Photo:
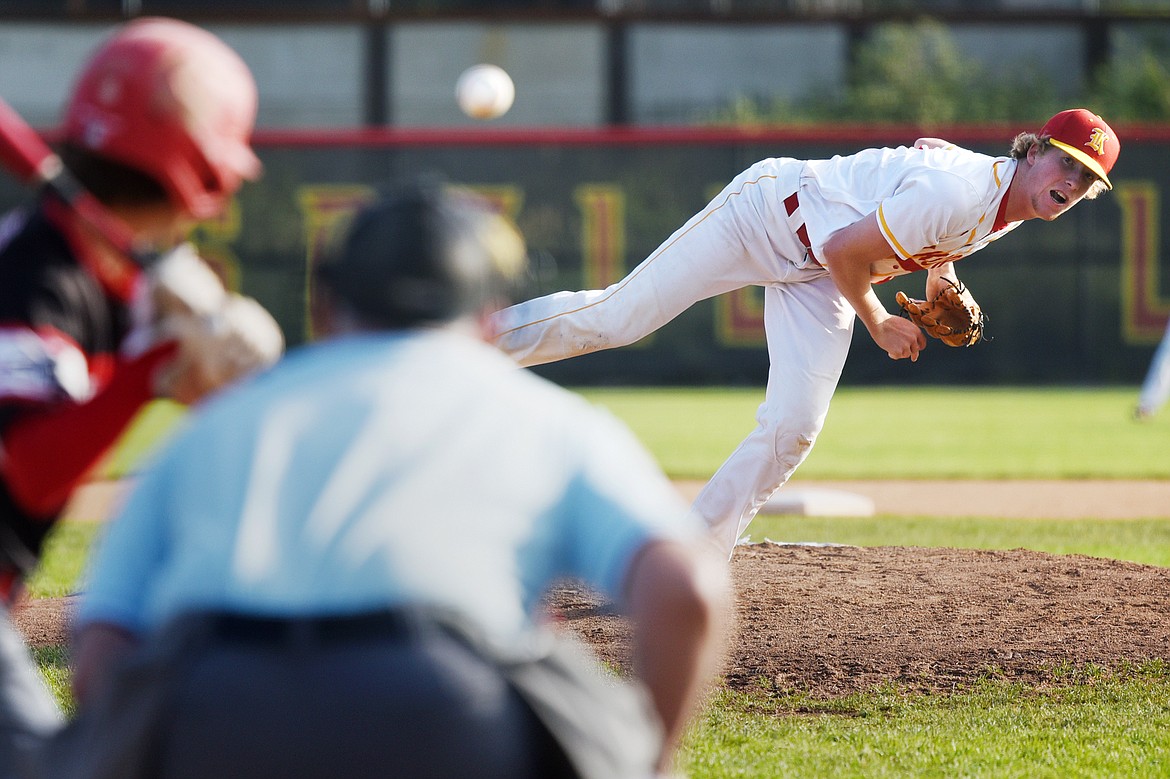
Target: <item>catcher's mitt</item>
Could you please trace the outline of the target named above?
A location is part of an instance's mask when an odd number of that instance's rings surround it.
[[[948,285],[931,301],[912,299],[900,291],[896,293],[896,301],[902,310],[902,314],[919,326],[930,336],[939,339],[948,346],[959,347],[969,347],[980,341],[983,336],[985,317],[978,305],[962,283],[956,283],[948,281]]]

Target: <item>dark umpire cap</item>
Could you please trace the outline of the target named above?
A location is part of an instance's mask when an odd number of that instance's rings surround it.
[[[492,305],[508,303],[526,268],[525,243],[516,228],[485,199],[463,189],[447,186],[437,178],[422,178],[399,186],[356,213],[339,249],[318,266],[317,276],[368,325],[393,329],[446,322]]]

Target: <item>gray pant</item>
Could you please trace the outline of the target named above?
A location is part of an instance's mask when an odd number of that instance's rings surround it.
[[[51,693],[45,685],[22,637],[12,623],[6,610],[0,609],[0,777],[22,777],[30,774],[29,763],[34,752],[49,737],[64,725],[64,717]]]
[[[187,619],[120,673],[114,684],[80,716],[55,751],[50,777],[157,777],[161,779],[251,779],[270,776],[285,779],[398,776],[414,779],[522,779],[566,776],[564,758],[551,737],[495,667],[437,628],[329,620],[255,620],[209,616]]]

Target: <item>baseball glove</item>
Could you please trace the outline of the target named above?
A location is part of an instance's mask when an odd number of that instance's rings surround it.
[[[970,347],[983,338],[985,316],[965,285],[948,281],[948,285],[931,301],[910,298],[901,291],[896,293],[896,301],[902,310],[902,314],[919,326],[929,335],[952,347]]]

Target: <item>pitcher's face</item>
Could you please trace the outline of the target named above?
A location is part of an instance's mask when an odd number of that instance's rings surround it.
[[[1090,169],[1069,154],[1056,147],[1042,147],[1038,144],[1029,149],[1026,161],[1025,187],[1028,194],[1027,200],[1033,213],[1025,218],[1039,218],[1050,221],[1058,217],[1082,199],[1098,178]]]

